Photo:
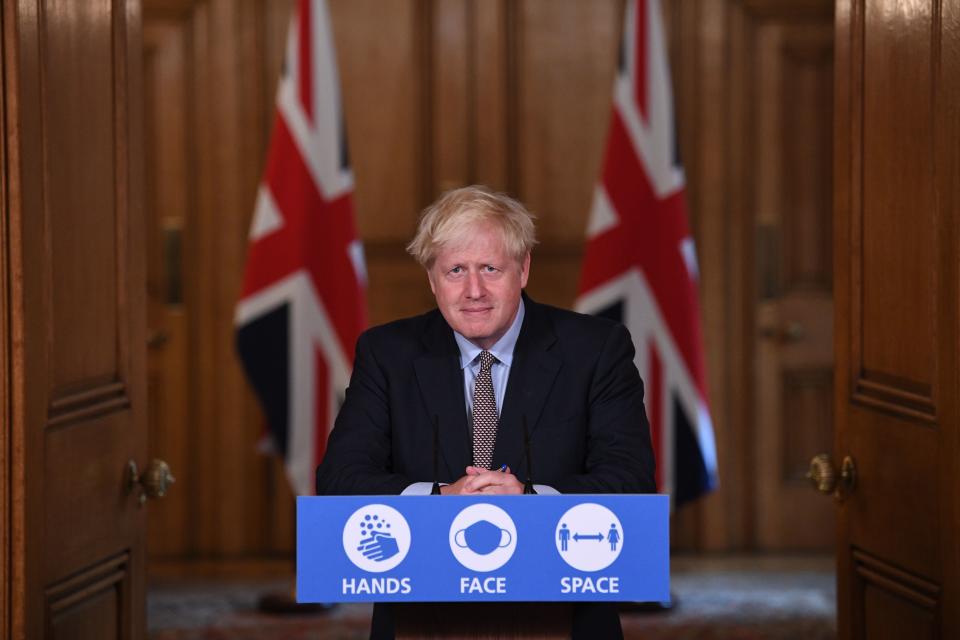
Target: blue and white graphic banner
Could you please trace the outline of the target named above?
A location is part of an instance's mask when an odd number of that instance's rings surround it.
[[[389,496],[297,497],[297,596],[298,602],[425,601],[669,601],[669,497],[665,495],[562,495],[558,496]]]

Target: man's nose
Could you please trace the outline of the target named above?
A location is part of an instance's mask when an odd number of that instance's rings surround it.
[[[478,272],[470,272],[467,274],[466,293],[469,298],[473,299],[482,297],[484,294],[483,282]]]

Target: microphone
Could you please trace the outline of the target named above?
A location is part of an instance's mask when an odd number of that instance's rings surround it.
[[[434,480],[430,496],[431,495],[441,495],[440,486],[438,480],[438,460],[439,438],[439,416],[435,414],[433,424],[433,476]]]
[[[529,434],[527,424],[527,417],[524,413],[523,418],[524,443],[526,462],[526,481],[525,479],[523,494],[526,495],[537,495],[537,493],[533,486],[531,478],[532,474],[532,467]]]

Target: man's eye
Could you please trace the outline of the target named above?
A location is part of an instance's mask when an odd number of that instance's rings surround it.
[[[484,271],[488,273],[492,273],[497,271],[497,268],[491,265],[485,265],[484,267]]]
[[[451,269],[450,269],[449,273],[454,274],[458,274],[462,272],[462,267],[458,266],[456,266]]]

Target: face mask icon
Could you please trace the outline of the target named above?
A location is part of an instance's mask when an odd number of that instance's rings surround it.
[[[458,530],[454,537],[455,544],[462,548],[468,548],[479,555],[486,555],[498,548],[502,548],[510,545],[512,538],[510,531],[498,527],[489,521],[485,520],[479,520],[466,528]]]

